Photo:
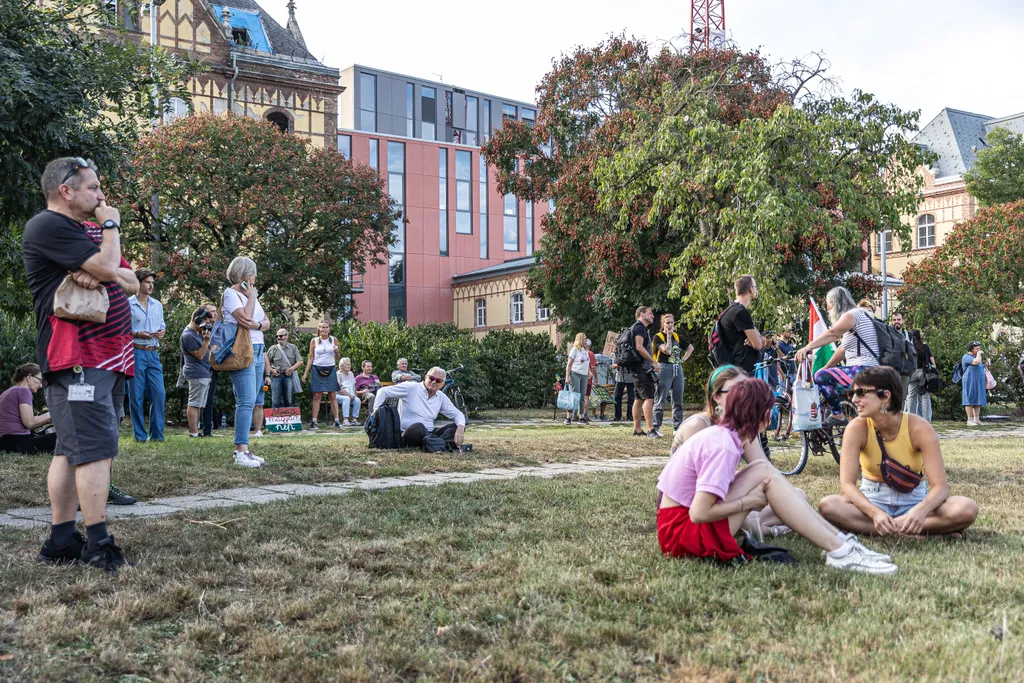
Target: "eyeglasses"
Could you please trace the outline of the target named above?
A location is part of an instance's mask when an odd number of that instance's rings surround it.
[[[277,335],[277,338],[286,338],[289,336],[287,335]]]
[[[43,382],[43,378],[40,376],[32,376],[32,378],[41,383]]]
[[[428,375],[427,380],[432,383],[439,384],[444,383],[445,379],[441,377],[429,376]]]
[[[866,396],[873,393],[880,398],[884,398],[886,390],[882,389],[873,389],[855,388],[857,389],[852,389],[850,393],[854,396],[858,398],[862,398]]]
[[[90,168],[90,161],[81,157],[76,157],[74,160],[75,166],[66,174],[61,182],[61,185],[67,184],[65,183],[80,170]]]

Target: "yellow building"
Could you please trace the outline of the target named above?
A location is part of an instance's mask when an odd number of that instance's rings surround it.
[[[518,332],[547,333],[556,347],[560,347],[561,341],[551,309],[530,295],[526,287],[527,272],[536,262],[536,257],[530,256],[456,275],[451,278],[453,298],[453,320],[459,328],[473,330],[474,336],[480,338],[492,330],[512,330]]]
[[[307,49],[296,19],[294,0],[288,2],[289,18],[284,28],[253,0],[225,0],[220,4],[205,0],[166,0],[154,5],[157,12],[157,43],[170,50],[202,61],[207,70],[190,82],[191,103],[173,97],[165,121],[194,112],[233,113],[271,121],[285,131],[305,138],[319,148],[337,149],[337,100],[343,89],[339,85],[339,70],[321,64]],[[138,10],[123,0],[105,0],[111,16],[133,39],[147,43],[151,40],[150,3],[141,3]]]

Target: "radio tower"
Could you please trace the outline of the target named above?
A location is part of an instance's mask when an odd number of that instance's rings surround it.
[[[724,0],[691,0],[690,49],[694,52],[720,47],[725,40],[725,19]]]

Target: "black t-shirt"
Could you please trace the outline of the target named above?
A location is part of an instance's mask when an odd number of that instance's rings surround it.
[[[751,346],[743,344],[747,339],[745,330],[756,330],[755,326],[749,311],[744,305],[734,301],[721,316],[719,325],[723,341],[728,349],[732,350],[733,363],[752,375],[756,364],[759,360],[760,352]]]
[[[930,359],[933,355],[933,354],[930,348],[927,344],[923,344],[923,354],[918,354],[917,361],[917,365],[918,369],[925,370],[931,363]]]
[[[681,363],[684,350],[691,345],[676,332],[672,332],[672,339],[671,350],[668,354],[662,353],[659,349],[661,345],[667,342],[666,335],[662,332],[658,332],[654,337],[652,343],[654,347],[654,359],[660,363],[677,364]]]
[[[633,326],[631,336],[634,341],[637,336],[642,337],[643,341],[643,347],[650,355],[652,351],[651,339],[647,327],[638,319]],[[641,363],[640,367],[647,368],[651,366],[650,361],[641,357]]]

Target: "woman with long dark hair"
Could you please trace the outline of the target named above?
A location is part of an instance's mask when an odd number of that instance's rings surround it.
[[[928,345],[923,343],[921,330],[912,330],[911,337],[917,356],[917,368],[911,376],[908,384],[907,411],[911,414],[923,417],[926,421],[931,422],[932,415],[931,404],[931,395],[926,388],[926,369],[936,366],[932,351]]]
[[[826,552],[826,565],[840,569],[876,574],[893,574],[898,570],[888,557],[868,550],[853,536],[840,534],[814,511],[777,470],[765,461],[758,461],[737,472],[737,465],[746,446],[756,440],[769,421],[775,396],[766,383],[757,379],[745,378],[733,385],[720,422],[694,435],[674,453],[658,479],[659,495],[657,521],[659,543],[663,552],[674,557],[692,557],[711,558],[727,562],[744,555],[734,537],[740,530],[748,514],[769,504],[782,521],[799,534]]]

